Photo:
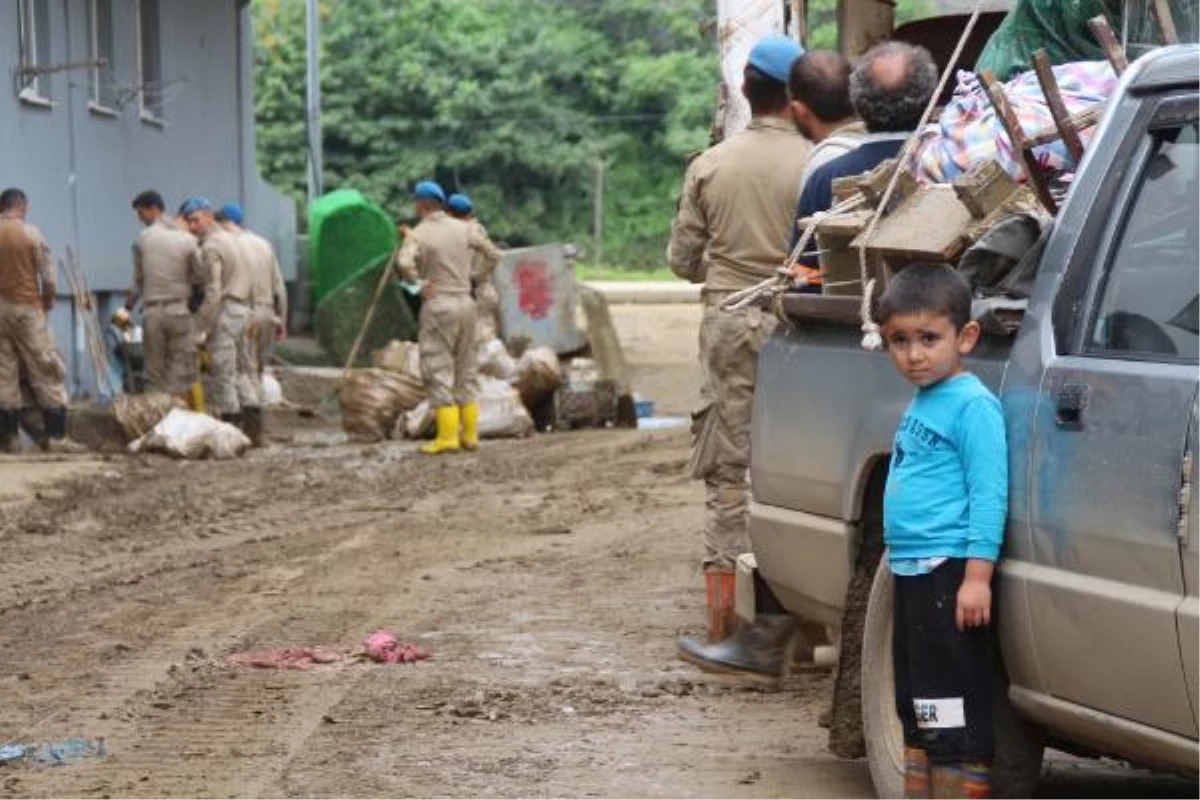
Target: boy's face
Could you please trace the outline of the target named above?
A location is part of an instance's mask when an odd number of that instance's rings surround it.
[[[936,384],[962,371],[962,358],[972,350],[978,341],[980,331],[977,323],[971,321],[958,332],[947,315],[929,312],[893,315],[882,327],[883,336],[896,367],[902,376],[918,387],[925,388]]]

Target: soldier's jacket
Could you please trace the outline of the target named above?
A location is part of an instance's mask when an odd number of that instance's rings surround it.
[[[287,320],[287,300],[286,287],[274,248],[270,241],[255,232],[243,229],[237,235],[244,248],[250,272],[250,301],[256,310],[264,308],[272,309],[275,316],[282,322]]]
[[[743,289],[772,276],[786,259],[794,210],[798,200],[800,183],[812,146],[789,122],[772,118],[756,118],[743,130],[697,157],[688,167],[667,251],[668,263],[675,274],[693,282],[704,282],[707,290],[730,291]]]
[[[485,227],[476,219],[472,218],[466,222],[473,229],[474,233],[483,244],[481,248],[473,251],[471,277],[477,284],[489,281],[503,254],[491,240]]]
[[[200,311],[200,315],[206,329],[211,330],[215,324],[220,307],[227,299],[249,304],[251,291],[250,271],[247,267],[245,251],[233,234],[214,225],[212,230],[202,238],[200,245],[201,256],[208,274],[209,283],[204,305]]]
[[[140,232],[134,244],[134,285],[145,303],[188,302],[194,288],[203,287],[208,278],[196,239],[163,216]]]
[[[470,293],[474,254],[478,253],[487,271],[493,269],[500,259],[500,251],[478,230],[440,210],[428,215],[410,232],[394,257],[394,267],[404,280],[424,280],[434,294],[465,295]]]
[[[10,214],[0,215],[0,297],[15,303],[42,308],[52,302],[56,292],[55,274],[50,261],[50,250],[38,228]]]

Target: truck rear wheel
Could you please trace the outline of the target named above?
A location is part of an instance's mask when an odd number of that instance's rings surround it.
[[[880,563],[872,586],[863,633],[861,690],[862,694],[862,718],[868,764],[877,794],[885,799],[903,797],[903,733],[895,708],[892,648],[894,578],[886,563]],[[1020,717],[1007,697],[1008,681],[997,658],[996,673],[996,695],[993,706],[995,751],[992,773],[994,797],[1031,797],[1040,773],[1044,747],[1044,732]]]

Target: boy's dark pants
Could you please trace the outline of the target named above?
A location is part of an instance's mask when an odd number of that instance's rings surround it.
[[[960,633],[955,624],[957,597],[965,573],[966,559],[950,559],[928,574],[917,576],[895,576],[895,589],[893,654],[897,711],[903,725],[905,746],[926,751],[931,766],[965,762],[990,762],[993,752],[992,713],[993,648],[991,627],[969,628]]]

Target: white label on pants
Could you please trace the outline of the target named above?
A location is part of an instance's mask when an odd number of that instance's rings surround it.
[[[960,728],[965,727],[965,716],[963,698],[921,699],[914,698],[913,702],[916,719],[917,727],[921,729],[937,729]]]

